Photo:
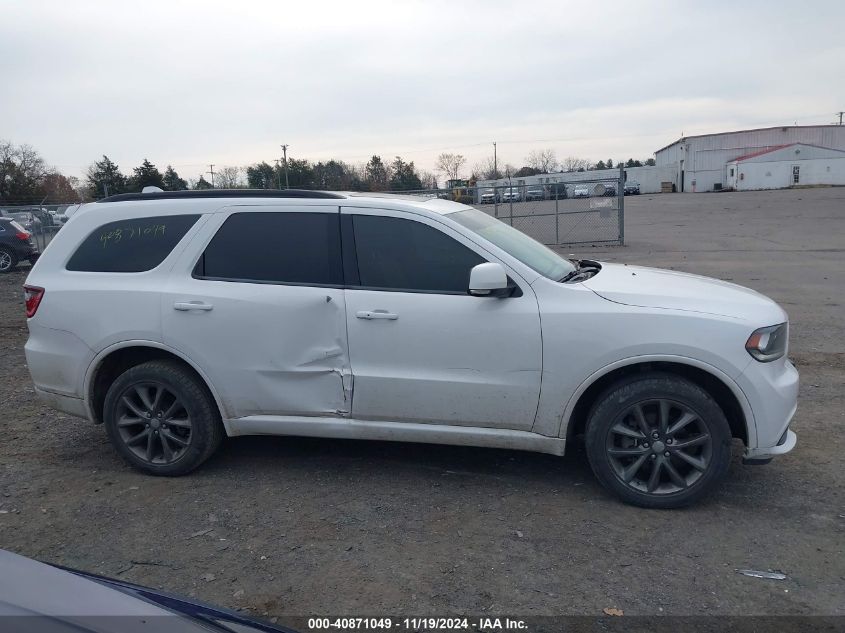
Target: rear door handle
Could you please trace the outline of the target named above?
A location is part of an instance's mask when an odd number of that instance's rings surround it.
[[[190,311],[194,310],[205,311],[209,311],[213,309],[213,305],[204,302],[198,301],[192,301],[190,302],[176,302],[173,306],[175,310],[182,311]]]
[[[398,320],[398,314],[388,312],[384,310],[374,310],[368,311],[360,311],[356,312],[356,317],[360,319],[373,320],[377,319],[390,320]]]

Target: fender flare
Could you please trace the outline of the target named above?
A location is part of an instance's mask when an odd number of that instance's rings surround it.
[[[652,362],[664,362],[687,365],[705,371],[726,385],[736,398],[740,406],[744,416],[749,445],[757,446],[756,423],[753,412],[746,395],[737,382],[723,371],[712,365],[691,357],[676,355],[659,355],[643,355],[630,357],[618,360],[603,367],[592,374],[583,381],[569,399],[561,415],[558,430],[558,437],[566,438],[572,415],[576,405],[586,390],[598,380],[613,371],[623,367]]]
[[[193,362],[177,349],[157,341],[142,339],[132,339],[111,344],[98,352],[90,362],[86,370],[83,385],[83,401],[90,420],[96,419],[91,408],[90,391],[96,371],[106,357],[118,350],[131,347],[145,347],[157,349],[170,353],[183,361],[197,373],[211,393],[222,419],[225,421],[228,417],[221,398],[207,374]]]

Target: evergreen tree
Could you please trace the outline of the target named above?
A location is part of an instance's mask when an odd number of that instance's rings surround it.
[[[112,195],[127,192],[127,178],[120,171],[118,166],[114,163],[104,154],[102,160],[94,163],[87,171],[86,180],[94,198],[101,198],[107,195]]]
[[[188,183],[178,175],[178,173],[173,169],[171,165],[168,165],[163,176],[164,189],[171,191],[184,190],[188,189]]]
[[[142,164],[138,167],[134,168],[133,175],[130,179],[129,188],[138,191],[142,191],[145,186],[154,186],[165,190],[165,185],[163,177],[155,165],[151,163],[145,158]]]

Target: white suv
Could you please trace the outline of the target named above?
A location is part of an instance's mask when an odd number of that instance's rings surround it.
[[[796,408],[798,374],[786,357],[788,329],[785,311],[766,297],[736,285],[692,275],[632,266],[568,260],[480,210],[453,202],[317,192],[212,190],[119,195],[81,208],[54,239],[30,273],[25,289],[28,324],[27,360],[38,394],[56,409],[103,423],[116,449],[130,464],[155,475],[180,475],[193,470],[213,453],[225,435],[265,434],[388,440],[518,449],[562,455],[571,438],[584,433],[589,461],[599,480],[626,501],[647,507],[674,507],[694,501],[713,488],[729,469],[732,437],[745,443],[745,462],[760,463],[794,448],[797,436],[787,428]]]

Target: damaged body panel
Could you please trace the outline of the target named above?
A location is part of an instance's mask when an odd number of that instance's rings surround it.
[[[224,405],[223,417],[232,419],[252,415],[345,416],[350,414],[352,384],[346,332],[344,290],[340,288],[199,278],[190,274],[172,276],[163,292],[161,305],[163,341],[205,368]],[[209,223],[207,241],[225,220],[225,215]],[[189,272],[194,268],[195,257],[176,264]],[[324,207],[327,215],[338,215],[337,207]]]

